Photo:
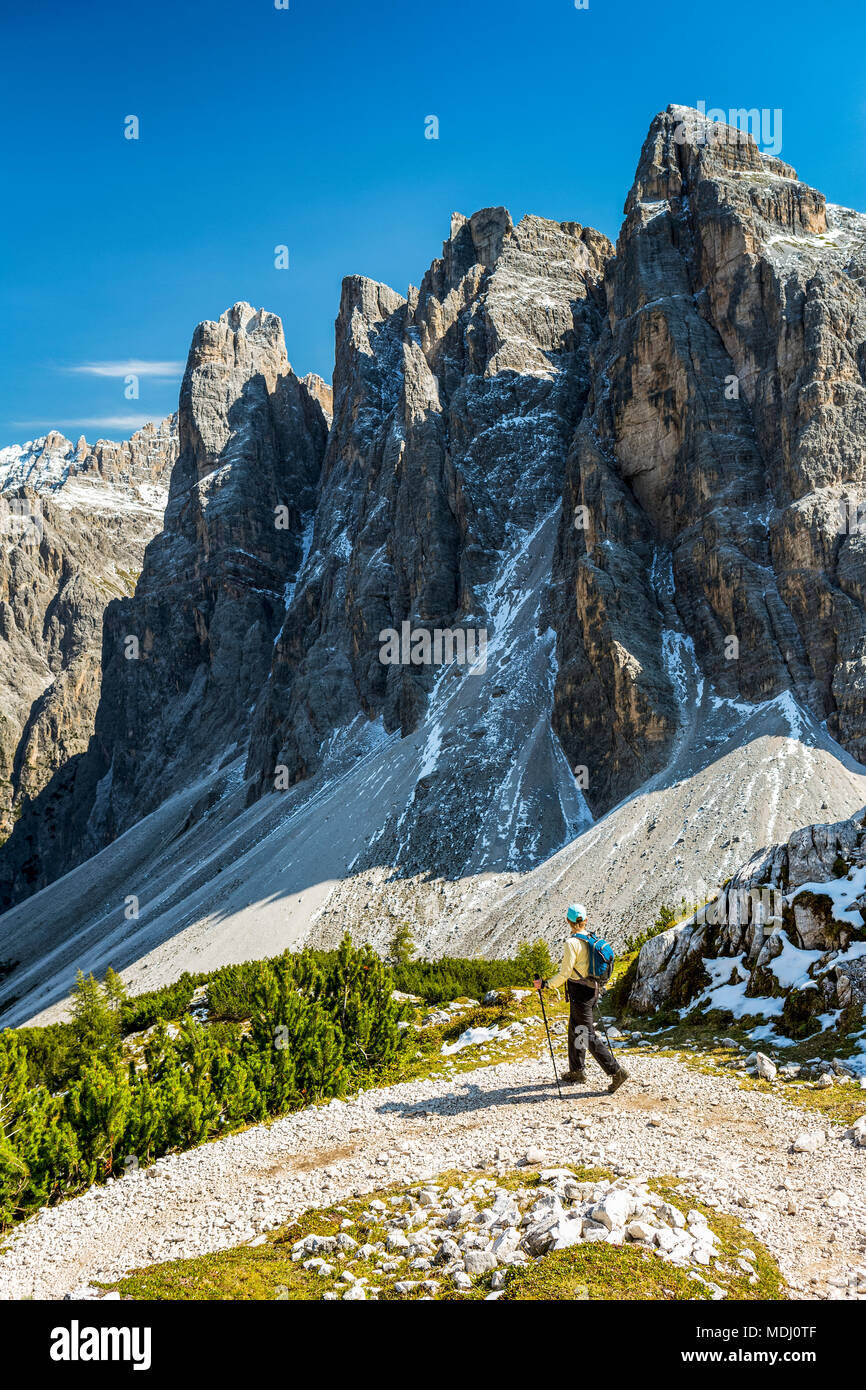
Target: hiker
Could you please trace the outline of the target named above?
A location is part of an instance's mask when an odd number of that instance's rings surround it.
[[[566,1082],[586,1083],[586,1047],[611,1080],[608,1091],[612,1095],[628,1078],[628,1072],[616,1062],[611,1051],[596,1035],[592,1010],[603,988],[590,970],[590,945],[583,934],[587,918],[586,910],[582,904],[574,903],[568,907],[567,918],[572,927],[572,933],[566,942],[559,972],[547,981],[537,980],[534,987],[556,989],[565,982],[570,1006],[568,1033],[569,1069],[561,1079]]]

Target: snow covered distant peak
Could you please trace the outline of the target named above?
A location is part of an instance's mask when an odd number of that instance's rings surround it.
[[[0,494],[12,494],[24,489],[52,498],[60,508],[100,511],[142,511],[162,513],[166,506],[169,474],[177,454],[177,422],[174,414],[157,424],[147,423],[127,441],[118,442],[101,440],[90,446],[83,434],[75,444],[57,430],[33,440],[0,449]]]
[[[75,446],[64,436],[55,430],[47,435],[20,445],[13,445],[0,449],[0,492],[10,492],[22,487],[42,492],[62,487],[74,470],[81,467],[88,451],[86,440],[82,437]]]

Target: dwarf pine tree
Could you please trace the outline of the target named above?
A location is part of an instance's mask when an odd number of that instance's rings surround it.
[[[110,1004],[105,990],[91,973],[86,978],[79,968],[71,994],[72,1030],[76,1043],[79,1058],[85,1061],[88,1057],[113,1050],[119,1041],[120,1033],[119,1010]]]
[[[388,961],[391,966],[397,968],[408,965],[417,954],[417,949],[408,924],[403,922],[396,929],[391,939],[388,952]]]
[[[120,976],[109,966],[103,978],[103,991],[107,1007],[119,1015],[126,1000],[126,991]]]
[[[226,968],[207,978],[210,1021],[205,1027],[184,1013],[199,977],[191,977],[140,999],[126,999],[120,979],[110,970],[102,983],[79,972],[73,992],[71,1023],[0,1032],[0,1227],[135,1162],[144,1165],[166,1152],[189,1147],[221,1132],[331,1096],[341,1096],[358,1084],[370,1083],[416,1042],[405,1023],[404,1008],[394,997],[392,969],[368,946],[355,947],[347,935],[335,952],[310,950]],[[481,982],[483,971],[513,972],[513,962],[451,962],[445,974]],[[440,981],[444,978],[437,963],[420,964],[420,978]],[[150,1027],[144,1042],[124,1042],[120,1033]]]
[[[522,983],[528,985],[536,978],[546,979],[554,973],[554,966],[547,943],[540,939],[534,942],[520,941],[515,957],[515,967]]]
[[[116,1152],[126,1129],[133,1098],[125,1069],[97,1057],[84,1071],[80,1079],[71,1085],[65,1099],[64,1114],[74,1129],[80,1150],[81,1176],[91,1183],[113,1172]]]

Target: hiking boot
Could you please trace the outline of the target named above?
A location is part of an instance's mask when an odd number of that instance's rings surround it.
[[[615,1093],[623,1083],[629,1079],[629,1074],[624,1068],[620,1067],[614,1074],[607,1089],[609,1094]]]
[[[580,1069],[578,1070],[570,1070],[562,1075],[562,1081],[568,1083],[586,1083],[587,1079],[585,1070]]]

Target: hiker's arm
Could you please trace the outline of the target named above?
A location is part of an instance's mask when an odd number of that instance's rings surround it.
[[[574,944],[569,940],[566,944],[561,965],[558,972],[546,982],[548,988],[557,989],[569,979],[572,972],[574,956]]]

